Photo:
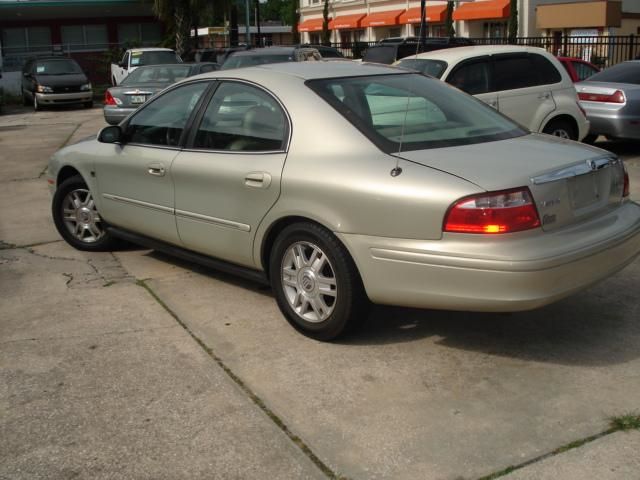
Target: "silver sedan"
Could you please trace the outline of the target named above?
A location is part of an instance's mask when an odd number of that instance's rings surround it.
[[[197,76],[178,83],[150,100],[122,124],[104,128],[97,137],[62,149],[51,158],[47,177],[53,194],[53,218],[60,235],[75,248],[92,251],[112,249],[119,237],[210,266],[270,284],[284,316],[300,332],[320,340],[334,339],[365,317],[369,302],[416,307],[484,311],[513,311],[537,308],[579,291],[623,268],[640,254],[640,206],[630,200],[628,177],[622,161],[605,151],[571,141],[531,133],[479,101],[435,79],[389,67],[338,62],[291,62]]]
[[[590,129],[589,136],[584,140],[592,142],[600,135],[604,135],[612,139],[633,139],[640,140],[640,59],[621,63],[602,71],[575,85],[581,105],[584,109],[590,122]]]

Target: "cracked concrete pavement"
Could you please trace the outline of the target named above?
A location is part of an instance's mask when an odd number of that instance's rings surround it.
[[[112,253],[78,253],[61,241],[50,220],[50,197],[42,173],[51,154],[63,144],[94,134],[104,125],[100,110],[64,110],[34,114],[23,111],[0,117],[0,162],[7,173],[0,184],[0,478],[322,478],[341,476],[356,479],[474,479],[502,471],[507,479],[572,478],[636,479],[639,432],[615,432],[568,451],[545,457],[557,448],[607,430],[611,416],[640,411],[640,261],[599,285],[542,310],[510,315],[473,314],[375,307],[360,333],[337,344],[321,344],[298,335],[282,318],[268,289],[150,251],[132,248]],[[640,159],[636,145],[600,143],[626,158],[636,199],[640,198]],[[540,459],[508,475],[504,468]]]

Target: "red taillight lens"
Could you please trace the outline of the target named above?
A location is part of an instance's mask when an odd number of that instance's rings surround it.
[[[624,92],[617,90],[612,95],[591,93],[582,92],[578,93],[578,99],[585,101],[602,102],[611,103],[617,103],[621,104],[626,102]]]
[[[502,233],[511,233],[539,227],[540,223],[539,217],[528,188],[517,189],[476,195],[459,200],[450,207],[445,218],[443,230],[447,232],[497,234]]]
[[[111,93],[107,90],[106,92],[105,90],[104,103],[106,105],[116,105],[116,102],[114,98]]]
[[[626,167],[624,167],[624,173],[623,194],[623,198],[629,196],[630,194],[630,181],[628,173],[626,169]]]

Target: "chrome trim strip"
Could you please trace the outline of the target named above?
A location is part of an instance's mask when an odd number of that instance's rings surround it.
[[[221,226],[228,227],[247,232],[251,231],[250,225],[245,224],[228,220],[218,218],[181,210],[175,210],[176,216],[184,218],[191,220],[195,220],[213,224]]]
[[[535,185],[539,185],[564,179],[572,178],[615,165],[620,161],[616,157],[605,156],[603,157],[597,157],[545,174],[531,178],[531,182]]]
[[[142,201],[119,196],[105,193],[102,194],[103,198],[118,202],[123,203],[129,204],[141,207],[159,211],[165,213],[174,214],[174,208],[164,206]]]

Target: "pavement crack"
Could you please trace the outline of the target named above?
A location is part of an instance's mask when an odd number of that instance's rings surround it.
[[[228,367],[224,361],[201,339],[191,330],[188,326],[153,290],[145,280],[137,280],[136,283],[147,291],[165,311],[171,315],[175,320],[188,334],[207,354],[271,421],[312,461],[329,479],[336,480],[348,480],[348,478],[336,473],[314,453],[311,449],[300,437],[293,433],[283,420],[274,412],[265,403],[257,394],[253,392],[245,382]]]
[[[63,276],[67,277],[66,286],[70,286],[69,285],[73,280],[73,274],[69,273],[62,273]]]
[[[604,437],[620,431],[626,431],[635,429],[640,430],[640,415],[636,414],[627,414],[609,418],[610,427],[602,432],[570,442],[551,451],[528,460],[519,464],[510,466],[504,469],[479,478],[478,480],[492,480],[497,479],[513,472],[555,456],[580,447]]]

